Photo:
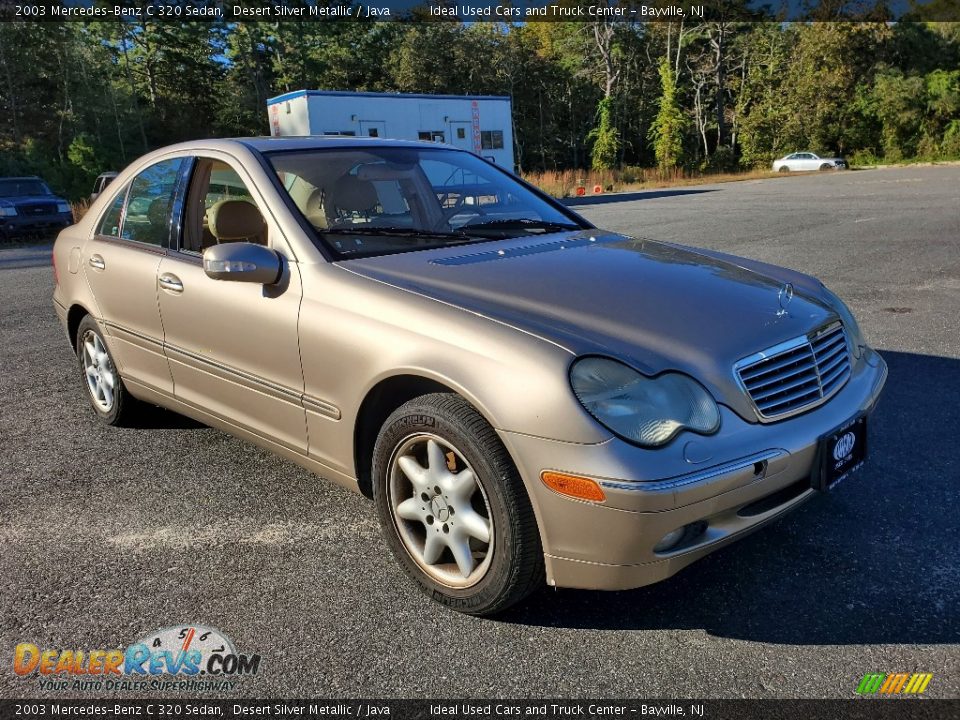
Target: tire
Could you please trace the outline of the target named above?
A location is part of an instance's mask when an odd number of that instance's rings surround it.
[[[129,393],[124,385],[98,323],[88,314],[81,321],[78,327],[76,349],[82,381],[93,409],[99,419],[107,425],[122,426],[132,423],[137,414],[139,403]]]
[[[785,165],[784,165],[779,168],[778,172],[783,173],[788,173],[791,171],[790,170],[789,166]]]
[[[455,394],[440,393],[421,396],[404,404],[386,419],[375,444],[373,460],[374,499],[386,540],[401,567],[430,598],[462,613],[481,616],[494,615],[522,600],[544,583],[543,553],[533,509],[516,468],[495,431],[471,405]]]
[[[828,171],[832,169],[831,165],[826,163],[823,163],[819,168],[820,172]]]

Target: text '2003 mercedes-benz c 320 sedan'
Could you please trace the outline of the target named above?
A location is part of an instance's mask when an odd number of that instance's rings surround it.
[[[624,590],[658,581],[842,480],[865,459],[868,419],[887,376],[884,361],[867,344],[846,305],[813,277],[749,260],[601,231],[556,201],[469,152],[424,143],[346,138],[277,138],[191,142],[155,151],[124,170],[79,223],[62,232],[55,245],[55,306],[76,353],[93,408],[109,424],[123,424],[143,404],[164,406],[259,444],[324,477],[374,498],[387,542],[403,569],[434,599],[464,612],[487,615],[504,609],[541,585]]]

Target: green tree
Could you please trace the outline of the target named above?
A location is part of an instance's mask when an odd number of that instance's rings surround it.
[[[611,113],[612,97],[605,97],[599,102],[597,112],[597,125],[588,136],[593,141],[593,145],[591,154],[593,170],[606,170],[613,169],[617,163],[620,147],[620,139],[619,132],[612,122]]]
[[[661,94],[658,112],[650,131],[657,163],[661,171],[666,171],[678,165],[682,156],[684,134],[687,127],[687,118],[678,104],[675,78],[669,59],[665,58],[660,62]]]
[[[926,93],[923,79],[915,76],[904,76],[898,69],[878,74],[874,84],[874,93],[876,112],[882,127],[882,144],[885,158],[895,161],[914,156],[917,151],[926,103]]]

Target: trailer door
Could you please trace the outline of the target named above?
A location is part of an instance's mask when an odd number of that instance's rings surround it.
[[[374,121],[360,120],[360,134],[364,137],[385,137],[385,121]]]

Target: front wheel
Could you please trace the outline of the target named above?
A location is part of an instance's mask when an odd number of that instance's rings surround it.
[[[386,420],[375,445],[373,463],[375,503],[386,538],[399,563],[428,596],[456,610],[475,615],[492,615],[520,601],[544,582],[542,547],[533,511],[519,475],[497,434],[472,406],[455,394],[430,394],[405,403]]]
[[[823,163],[819,168],[820,172],[828,171],[833,169],[832,165],[827,163]]]

